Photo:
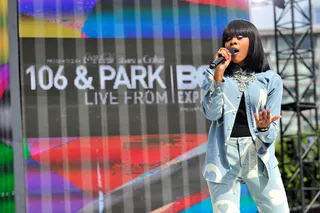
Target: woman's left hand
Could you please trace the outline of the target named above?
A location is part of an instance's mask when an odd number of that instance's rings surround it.
[[[259,128],[261,129],[266,128],[273,122],[283,117],[280,115],[272,116],[270,110],[265,110],[264,108],[261,112],[260,110],[259,116],[256,112],[254,115],[254,117],[258,127]]]

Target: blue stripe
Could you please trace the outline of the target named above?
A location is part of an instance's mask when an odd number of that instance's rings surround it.
[[[239,10],[208,6],[199,6],[199,17],[195,17],[190,14],[189,8],[163,8],[160,12],[162,16],[161,20],[153,20],[152,14],[155,12],[150,9],[142,9],[140,15],[140,20],[137,20],[134,8],[124,8],[122,18],[119,18],[121,14],[108,12],[96,13],[90,15],[86,21],[82,30],[83,33],[93,38],[172,38],[220,38],[226,24],[235,18],[239,18],[248,19],[248,12]],[[200,23],[196,26],[192,26],[191,20],[191,19],[198,18]],[[160,28],[162,34],[155,36],[153,32],[155,28]],[[138,33],[137,25],[138,23],[141,27],[142,32]],[[174,20],[174,10],[178,15],[177,20]],[[175,34],[175,30],[176,26],[179,30],[179,34]],[[194,31],[199,31],[199,33],[191,33]],[[102,27],[98,25],[102,22]]]
[[[240,209],[240,212],[243,213],[258,213],[258,211],[256,205],[253,200],[246,186],[246,185],[243,184],[241,187]],[[180,213],[200,213],[198,212],[205,213],[213,213],[213,211],[210,198],[208,198],[184,210],[179,212]]]

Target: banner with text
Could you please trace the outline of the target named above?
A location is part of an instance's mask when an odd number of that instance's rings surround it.
[[[210,123],[203,116],[200,103],[201,97],[200,87],[204,77],[204,72],[217,49],[221,46],[221,34],[225,25],[234,18],[248,18],[248,4],[247,0],[216,1],[188,0],[160,1],[142,0],[138,1],[128,0],[78,0],[54,0],[37,2],[30,0],[20,0],[19,8],[22,104],[23,113],[24,135],[28,142],[30,156],[27,160],[27,171],[26,176],[28,196],[28,212],[127,212],[213,212],[206,184],[201,173],[206,148],[207,134]],[[257,211],[247,189],[243,187],[242,211],[247,212]]]

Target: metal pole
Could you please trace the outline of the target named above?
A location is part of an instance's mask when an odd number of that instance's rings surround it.
[[[277,73],[280,74],[279,61],[278,53],[277,52],[279,48],[278,40],[277,23],[278,25],[276,11],[276,6],[274,1],[272,1],[273,5],[274,21],[274,27],[275,41],[276,59],[276,65]],[[285,165],[284,158],[284,148],[283,143],[284,145],[283,138],[283,131],[282,133],[283,126],[281,118],[280,120],[280,139],[281,157],[280,155],[281,161],[281,165],[282,175],[284,179],[287,179],[285,171],[285,168],[284,163]],[[286,182],[285,180],[284,182]]]
[[[8,31],[10,40],[9,44],[10,58],[9,62],[10,64],[10,85],[11,107],[12,133],[14,157],[14,171],[15,205],[15,213],[26,213],[26,200],[25,177],[25,165],[23,144],[22,129],[22,124],[20,92],[19,64],[19,46],[18,27],[18,23],[17,0],[8,0]]]
[[[305,208],[304,181],[304,168],[302,155],[303,155],[302,145],[301,126],[301,121],[300,100],[299,85],[299,81],[297,61],[297,55],[296,38],[295,25],[294,0],[290,0],[291,8],[291,17],[292,29],[291,27],[292,32],[291,36],[292,40],[292,46],[293,58],[294,68],[295,84],[296,100],[296,105],[297,127],[298,146],[300,174],[301,197],[301,212],[303,212]]]
[[[311,50],[312,62],[311,66],[313,71],[313,84],[315,85],[314,88],[313,94],[314,102],[317,103],[317,93],[316,88],[317,78],[315,65],[314,48],[313,26],[312,5],[311,0],[308,1],[308,2],[310,18],[310,40]],[[316,105],[315,110],[315,127],[317,134],[314,136],[318,146],[317,149],[316,154],[319,156],[315,158],[318,159],[318,169],[317,173],[320,174],[320,141],[319,143],[320,137],[319,132],[318,113],[318,109]],[[320,178],[318,177],[317,179],[317,174],[315,174],[315,177],[318,181]]]

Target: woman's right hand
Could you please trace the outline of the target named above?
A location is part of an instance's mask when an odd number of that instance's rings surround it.
[[[223,76],[226,69],[230,63],[231,61],[231,54],[229,50],[223,47],[218,50],[218,51],[215,55],[214,59],[216,59],[220,56],[223,56],[225,59],[225,61],[216,67],[215,72],[215,73],[214,77],[217,82],[222,82],[223,80]]]

